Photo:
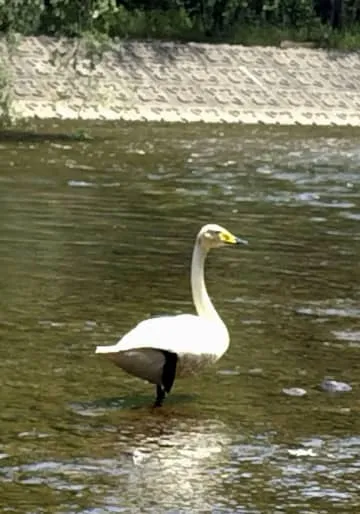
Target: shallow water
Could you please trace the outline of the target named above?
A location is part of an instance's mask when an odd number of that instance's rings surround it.
[[[0,511],[21,513],[92,513],[116,512],[143,513],[327,513],[358,512],[360,505],[360,423],[359,419],[360,341],[360,154],[358,133],[334,130],[166,125],[114,125],[98,123],[85,127],[93,139],[79,142],[69,136],[77,127],[67,124],[39,125],[34,129],[45,136],[0,133],[0,338],[0,369],[2,408],[0,412]],[[156,412],[149,408],[154,396],[153,387],[125,374],[94,353],[95,345],[112,344],[138,321],[154,314],[192,312],[188,276],[193,240],[200,225],[213,220],[250,241],[247,248],[214,250],[208,261],[208,288],[231,333],[231,348],[217,366],[200,377],[177,382],[164,407]],[[319,386],[326,377],[352,385],[350,392],[328,393]],[[299,396],[291,388],[303,388]]]

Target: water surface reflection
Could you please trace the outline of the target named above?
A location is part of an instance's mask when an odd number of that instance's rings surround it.
[[[0,510],[15,512],[100,513],[104,512],[331,513],[358,511],[359,433],[359,283],[360,155],[355,132],[272,128],[94,124],[89,127],[93,140],[81,141],[56,136],[57,131],[68,134],[73,125],[36,127],[53,135],[46,138],[1,139],[0,214],[0,337],[0,369],[3,407],[0,414]],[[238,252],[224,250],[209,256],[208,288],[231,333],[231,348],[215,369],[197,378],[177,383],[163,411],[151,411],[153,388],[123,373],[92,354],[96,345],[111,344],[139,320],[154,314],[192,312],[188,276],[193,240],[200,225],[214,220],[250,241],[250,245]],[[319,385],[327,377],[350,384],[353,390],[337,394],[324,391]],[[292,396],[291,388],[302,388],[303,396]]]

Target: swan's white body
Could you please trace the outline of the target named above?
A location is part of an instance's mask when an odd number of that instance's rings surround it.
[[[178,357],[176,373],[176,377],[184,377],[198,372],[205,366],[213,363],[225,353],[228,347],[229,339],[226,327],[194,315],[185,314],[183,315],[156,318],[143,321],[128,333],[114,346],[97,347],[96,353],[106,353],[119,366],[128,372],[155,384],[161,384],[162,371],[165,361],[165,356],[163,351],[175,353]]]
[[[191,281],[193,300],[197,311],[197,315],[186,314],[153,318],[141,322],[113,346],[97,346],[96,353],[104,353],[117,365],[131,374],[155,384],[160,388],[165,387],[166,392],[170,391],[174,377],[182,377],[196,373],[206,366],[215,362],[225,353],[229,345],[229,336],[227,328],[216,311],[208,295],[204,280],[204,262],[209,249],[218,246],[228,243],[233,244],[247,242],[240,240],[218,225],[206,225],[200,230],[194,246],[191,270]],[[174,373],[170,387],[166,388],[164,380],[164,372],[167,355],[175,355],[175,368],[169,371]]]

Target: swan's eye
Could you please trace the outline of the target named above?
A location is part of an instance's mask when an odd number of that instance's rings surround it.
[[[204,237],[209,240],[218,240],[220,237],[221,231],[213,230],[208,230],[208,231],[204,233]]]

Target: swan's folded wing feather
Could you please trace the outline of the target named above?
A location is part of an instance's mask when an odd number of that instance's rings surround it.
[[[125,351],[133,349],[146,348],[151,348],[173,352],[179,354],[190,354],[197,355],[205,353],[218,353],[218,347],[227,344],[227,333],[226,328],[217,322],[208,320],[195,315],[186,314],[175,316],[168,316],[153,318],[140,322],[136,327],[126,334],[116,345],[107,347],[97,347],[97,353],[103,353]]]

